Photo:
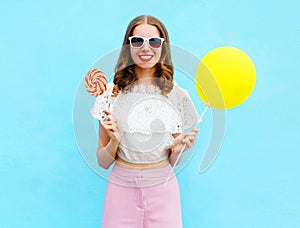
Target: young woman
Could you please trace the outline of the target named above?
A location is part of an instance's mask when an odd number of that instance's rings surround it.
[[[115,70],[114,82],[109,84],[106,92],[97,98],[91,112],[92,116],[99,120],[99,143],[97,151],[98,164],[107,170],[114,163],[110,176],[105,198],[102,228],[121,228],[125,227],[136,228],[150,227],[173,228],[182,227],[182,223],[179,190],[175,174],[164,189],[163,185],[175,162],[177,157],[184,145],[186,151],[193,145],[198,129],[193,129],[184,133],[184,129],[190,128],[198,121],[199,117],[187,92],[173,82],[173,67],[171,59],[169,39],[165,26],[154,16],[142,15],[131,21],[126,32],[122,49]]]

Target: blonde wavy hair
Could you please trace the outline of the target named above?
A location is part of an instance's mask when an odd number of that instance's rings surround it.
[[[132,20],[128,26],[126,32],[124,39],[122,48],[115,68],[114,82],[114,86],[112,96],[116,97],[120,90],[121,91],[126,91],[126,90],[130,84],[138,80],[135,74],[135,65],[132,59],[130,54],[130,50],[129,37],[133,35],[133,31],[136,26],[143,24],[147,24],[155,26],[159,31],[161,38],[164,38],[160,59],[157,64],[156,62],[154,75],[156,84],[161,90],[162,95],[167,95],[173,88],[173,78],[174,70],[171,58],[170,45],[168,33],[163,23],[156,18],[152,16],[148,15],[141,15]]]

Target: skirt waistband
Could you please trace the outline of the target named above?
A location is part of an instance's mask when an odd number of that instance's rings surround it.
[[[166,166],[161,168],[153,169],[142,170],[136,169],[127,169],[119,166],[115,164],[110,175],[109,182],[116,184],[125,186],[130,187],[147,187],[159,184],[163,184],[166,180],[172,168],[173,167],[169,164]],[[176,175],[175,174],[172,170],[172,174],[171,178],[172,178]]]

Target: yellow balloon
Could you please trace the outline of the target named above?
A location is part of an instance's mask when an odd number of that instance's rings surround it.
[[[196,89],[201,99],[212,107],[218,109],[227,109],[235,107],[244,102],[250,95],[256,83],[256,71],[253,62],[247,54],[239,49],[232,47],[227,46],[223,47],[220,47],[213,50],[206,54],[200,62],[197,69],[195,78],[196,84]]]

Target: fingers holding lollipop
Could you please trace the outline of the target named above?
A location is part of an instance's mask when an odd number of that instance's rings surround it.
[[[92,69],[86,74],[85,81],[85,86],[88,93],[93,96],[97,97],[102,95],[106,92],[107,88],[107,80],[106,76],[103,71],[102,71],[98,69]],[[108,135],[111,139],[119,142],[121,138],[122,134],[122,132],[120,128],[118,120],[112,115],[110,104],[109,102],[105,102],[105,106],[103,111],[101,114],[101,123]]]
[[[120,127],[119,121],[113,116],[110,110],[106,109],[104,111],[107,116],[103,122],[102,123],[102,124],[108,135],[113,141],[120,142],[123,134],[122,130]]]

